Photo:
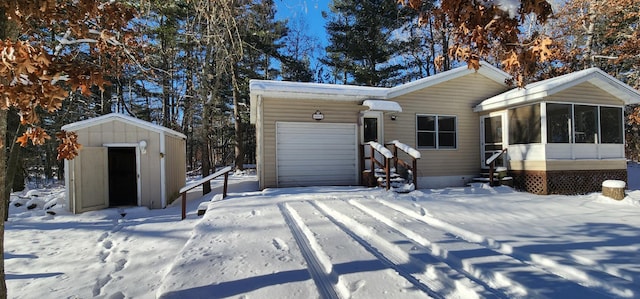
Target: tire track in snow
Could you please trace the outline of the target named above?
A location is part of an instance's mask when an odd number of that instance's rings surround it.
[[[346,298],[350,297],[346,287],[340,283],[339,277],[334,271],[331,263],[328,257],[324,253],[311,232],[296,211],[286,203],[280,203],[278,205],[285,220],[308,266],[308,270],[316,285],[320,294],[321,298],[333,299]]]
[[[576,264],[568,259],[565,263],[552,259],[541,254],[533,254],[524,252],[491,238],[483,236],[432,217],[421,206],[419,213],[413,210],[385,200],[376,200],[381,204],[412,218],[458,237],[468,242],[477,244],[541,270],[550,275],[556,276],[578,285],[568,290],[565,283],[563,292],[573,293],[572,297],[578,297],[585,298],[593,296],[600,297],[604,294],[615,297],[630,298],[640,294],[640,287],[632,282],[625,279],[605,272],[584,267],[566,266]],[[560,291],[562,286],[556,284],[556,290]],[[579,292],[583,292],[586,296],[579,296]]]
[[[311,204],[310,200],[295,202],[288,202],[289,207],[295,209],[311,232],[313,233],[312,237],[317,240],[333,266],[333,270],[338,274],[341,284],[347,287],[351,298],[361,298],[365,299],[374,298],[428,298],[429,296],[424,292],[415,288],[413,284],[397,273],[393,268],[389,267],[373,255]]]
[[[379,221],[416,243],[439,260],[445,263],[471,280],[481,285],[491,292],[497,297],[506,298],[527,295],[521,291],[525,289],[516,282],[512,281],[505,282],[505,286],[487,284],[484,280],[488,277],[480,270],[470,266],[465,267],[461,262],[452,262],[450,253],[445,249],[435,244],[430,240],[415,232],[401,225],[397,222],[355,200],[347,200],[349,204],[359,209],[370,216]],[[510,288],[506,290],[498,290],[507,286]]]
[[[420,290],[434,298],[447,298],[451,297],[468,298],[489,298],[496,297],[485,291],[483,287],[472,282],[448,266],[434,258],[426,262],[413,256],[393,243],[378,235],[375,231],[350,217],[343,214],[323,203],[318,201],[311,201],[313,205],[335,224],[383,263],[394,270]],[[335,204],[344,203],[348,209],[349,204],[336,199]]]

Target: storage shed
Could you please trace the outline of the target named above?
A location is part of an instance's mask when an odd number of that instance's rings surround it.
[[[67,131],[75,131],[78,135],[78,141],[83,147],[76,158],[72,160],[65,160],[66,203],[71,212],[76,213],[118,206],[145,206],[151,208],[164,208],[179,196],[179,190],[186,183],[186,158],[185,135],[173,130],[121,114],[113,113],[106,115],[66,125],[61,128]]]

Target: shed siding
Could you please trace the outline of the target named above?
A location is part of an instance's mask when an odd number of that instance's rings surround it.
[[[333,101],[321,100],[313,100],[279,99],[265,98],[263,101],[263,118],[264,120],[262,128],[264,147],[261,154],[262,160],[258,162],[262,169],[264,177],[261,178],[261,188],[276,187],[277,183],[276,166],[276,121],[281,122],[307,122],[313,123],[318,122],[312,119],[312,114],[318,110],[323,113],[324,119],[320,122],[333,123],[357,123],[359,116],[359,112],[365,108],[358,102]]]
[[[416,148],[416,114],[425,114],[452,115],[457,117],[457,149],[419,149],[422,157],[418,162],[418,177],[433,176],[453,176],[473,174],[477,174],[480,168],[479,137],[480,133],[478,115],[472,111],[473,106],[485,99],[506,90],[505,86],[476,73],[471,74],[392,99],[401,105],[403,112],[397,114],[397,121],[392,121],[385,117],[385,141],[397,140]]]
[[[582,83],[552,95],[545,98],[544,101],[561,102],[567,102],[591,104],[608,105],[623,106],[624,102],[589,82]]]
[[[141,140],[147,140],[147,153],[140,156],[140,172],[141,180],[140,184],[141,194],[141,205],[156,208],[161,208],[160,171],[160,162],[159,158],[160,152],[160,134],[140,127],[116,120],[77,130],[78,138],[79,143],[84,146],[93,147],[101,147],[105,144],[114,143],[137,143]],[[89,173],[85,172],[81,175],[99,175],[96,170]]]
[[[179,191],[186,183],[186,164],[184,158],[186,155],[185,140],[179,138],[166,135],[165,140],[166,160],[165,164],[166,184],[167,204],[169,204],[179,197]]]

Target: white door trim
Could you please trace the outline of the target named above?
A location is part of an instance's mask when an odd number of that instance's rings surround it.
[[[135,148],[136,160],[136,171],[137,193],[137,206],[142,206],[141,200],[142,196],[141,195],[141,162],[140,164],[141,158],[141,152],[139,143],[107,143],[102,145],[104,147],[111,148],[109,147]]]

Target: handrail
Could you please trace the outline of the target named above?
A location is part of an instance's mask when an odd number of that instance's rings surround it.
[[[227,197],[228,178],[228,174],[232,169],[231,165],[224,168],[210,175],[192,183],[181,188],[179,192],[182,198],[182,220],[186,218],[186,193],[196,187],[201,185],[208,184],[212,180],[224,174],[223,198]],[[205,191],[203,187],[203,195],[209,193]]]
[[[504,148],[502,151],[495,153],[485,161],[485,165],[489,165],[489,177],[490,185],[493,186],[494,182],[493,177],[494,179],[495,165],[495,161],[507,151],[507,148]]]
[[[398,168],[398,164],[406,168],[412,172],[412,181],[416,190],[417,188],[417,159],[421,158],[420,152],[413,148],[396,140],[394,140],[387,144],[389,145],[393,145],[394,165],[396,172]],[[409,155],[412,159],[412,166],[403,160],[399,158],[398,153],[398,149],[399,149]]]
[[[391,175],[390,166],[391,159],[393,159],[393,154],[387,148],[380,144],[371,140],[369,143],[371,150],[370,154],[371,166],[371,171],[375,172],[375,166],[378,165],[385,168],[385,172],[386,190],[390,190],[390,179]],[[375,152],[378,152],[385,157],[384,162],[378,161],[375,157]]]

